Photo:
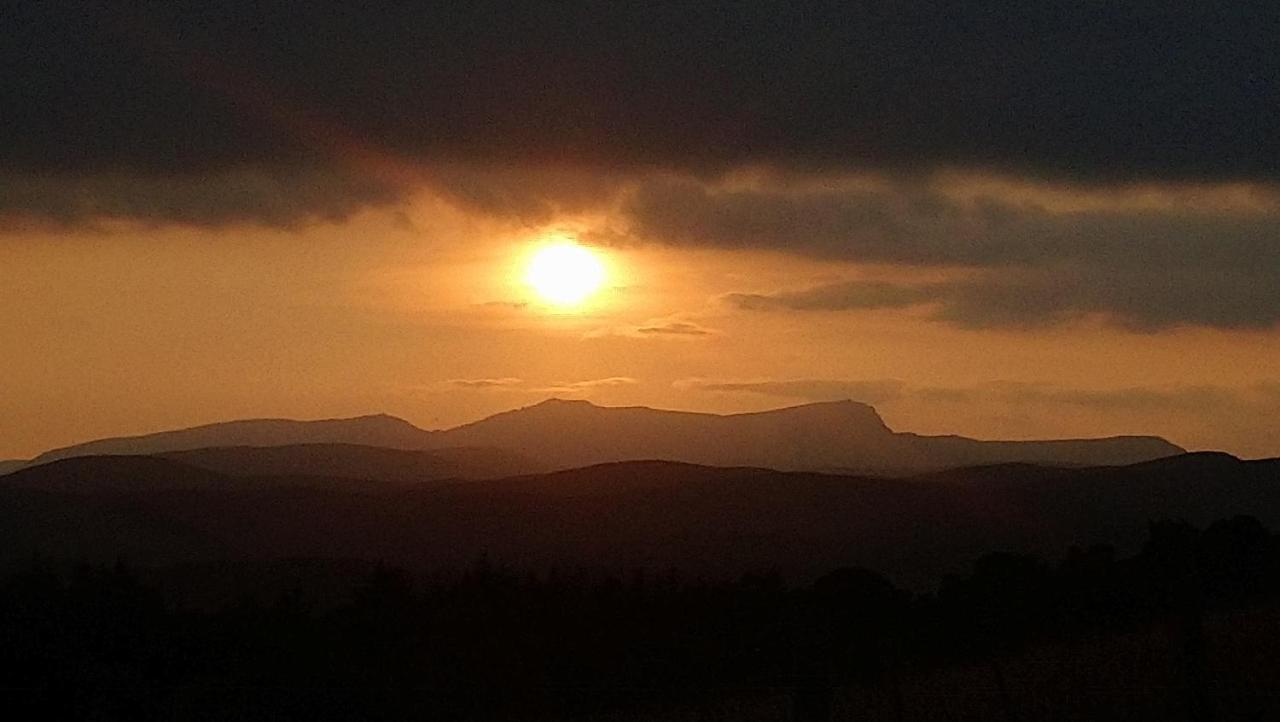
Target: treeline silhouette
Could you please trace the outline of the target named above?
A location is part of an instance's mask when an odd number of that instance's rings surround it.
[[[713,583],[639,571],[625,578],[574,571],[525,577],[481,560],[463,574],[414,577],[398,568],[378,567],[341,599],[316,599],[298,590],[206,608],[182,603],[122,564],[62,571],[37,563],[0,581],[0,684],[12,719],[562,719],[632,710],[635,719],[749,718],[751,709],[767,719],[1267,719],[1280,712],[1271,690],[1280,686],[1280,663],[1274,652],[1280,607],[1280,539],[1251,517],[1235,517],[1199,530],[1183,522],[1154,522],[1141,553],[1121,560],[1110,547],[1073,548],[1058,562],[998,552],[978,559],[967,576],[948,577],[934,593],[910,594],[869,569],[840,568],[804,586],[789,586],[775,573]],[[1109,693],[1096,683],[1103,658],[1111,659]],[[1148,656],[1128,654],[1137,640]]]

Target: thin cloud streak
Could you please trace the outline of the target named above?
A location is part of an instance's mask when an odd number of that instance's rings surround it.
[[[643,339],[663,339],[696,340],[719,335],[719,330],[710,328],[688,319],[667,317],[649,320],[639,324],[607,327],[591,330],[583,336],[588,339],[617,337]]]
[[[546,384],[540,384],[517,377],[478,378],[474,379],[452,379],[445,382],[448,387],[479,391],[494,391],[539,394],[577,394],[597,390],[637,385],[640,381],[630,377],[616,376],[575,381],[557,381]]]
[[[824,379],[723,380],[700,378],[681,379],[673,383],[674,388],[685,391],[724,393],[745,393],[810,401],[822,401],[850,399],[872,404],[885,402],[900,397],[906,385],[900,380],[871,380],[867,381]]]
[[[635,378],[619,376],[572,382],[557,382],[545,387],[531,390],[541,393],[565,393],[572,394],[583,393],[595,390],[636,385],[640,382]]]
[[[500,378],[458,379],[452,379],[445,382],[452,386],[469,389],[507,389],[521,386],[525,383],[523,379],[514,377],[504,377]]]

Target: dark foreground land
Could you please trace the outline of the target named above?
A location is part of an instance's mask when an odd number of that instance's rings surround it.
[[[912,595],[865,568],[838,568],[809,583],[790,585],[774,574],[745,575],[734,581],[702,581],[673,572],[621,575],[580,571],[517,573],[481,559],[464,572],[428,575],[354,562],[242,562],[138,569],[34,562],[0,580],[0,686],[8,719],[182,720],[475,719],[743,720],[1265,720],[1280,714],[1280,539],[1252,517],[1235,517],[1198,529],[1180,521],[1153,523],[1138,553],[1120,559],[1112,547],[1072,548],[1054,564],[1019,554],[989,553],[930,592]]]
[[[446,470],[465,467],[491,474],[505,457],[431,457],[333,444],[280,450],[214,449],[182,455],[65,458],[0,477],[0,695],[5,719],[136,720],[942,720],[1280,720],[1280,540],[1267,529],[1280,529],[1280,460],[1244,461],[1222,454],[1186,454],[1128,466],[1068,468],[1007,464],[892,478],[637,461],[507,478],[455,478]]]

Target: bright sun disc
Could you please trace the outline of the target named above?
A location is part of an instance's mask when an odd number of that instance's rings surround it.
[[[526,280],[543,300],[557,306],[574,306],[579,304],[599,289],[605,278],[604,266],[594,253],[583,247],[570,243],[560,243],[540,249],[533,257],[528,267]]]

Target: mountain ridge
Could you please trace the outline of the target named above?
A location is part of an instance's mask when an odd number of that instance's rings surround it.
[[[555,466],[569,468],[611,461],[656,458],[715,466],[745,466],[777,469],[887,474],[912,473],[936,469],[1015,461],[1081,466],[1133,463],[1181,453],[1186,450],[1159,437],[1138,435],[1084,439],[1016,441],[987,441],[958,436],[927,436],[893,431],[871,405],[849,400],[798,405],[764,411],[724,415],[633,407],[602,407],[583,401],[549,400],[440,432],[440,438],[458,446],[489,445],[543,458]]]
[[[531,472],[641,459],[660,459],[712,466],[746,466],[781,470],[900,475],[948,468],[1014,462],[1067,466],[1087,466],[1135,463],[1179,454],[1186,450],[1157,436],[1133,435],[1078,439],[1016,440],[982,440],[956,435],[931,436],[891,430],[873,406],[852,400],[828,401],[726,415],[635,406],[604,407],[582,400],[553,398],[446,429],[428,430],[386,414],[307,421],[275,418],[236,420],[140,435],[100,439],[44,452],[23,466],[84,455],[161,454],[225,447],[271,447],[322,444],[349,445],[413,451],[428,451],[452,448],[490,448],[528,459]]]
[[[281,418],[260,418],[225,421],[136,435],[108,437],[49,450],[32,458],[28,463],[41,463],[74,456],[103,455],[127,455],[139,453],[159,453],[228,446],[280,446],[304,443],[359,443],[359,439],[376,438],[377,443],[369,445],[385,448],[421,448],[419,436],[435,433],[420,428],[401,418],[381,413],[351,417],[304,420]]]

